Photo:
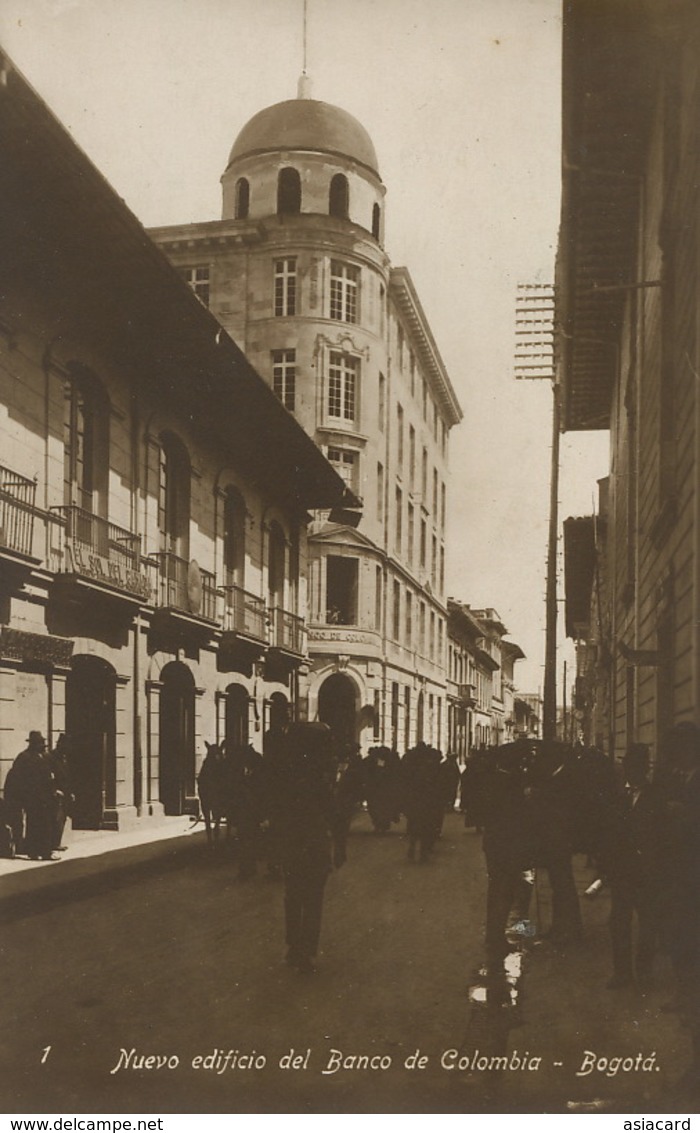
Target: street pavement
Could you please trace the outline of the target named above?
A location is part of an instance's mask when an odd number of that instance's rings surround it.
[[[17,863],[1,880],[3,1025],[0,1043],[0,1108],[5,1112],[118,1113],[518,1113],[599,1110],[611,1112],[686,1112],[675,1085],[689,1062],[689,1038],[676,1016],[660,1010],[673,991],[665,961],[659,961],[657,986],[648,994],[609,990],[608,895],[583,902],[585,943],[563,954],[527,938],[508,960],[509,983],[484,979],[483,937],[486,878],[479,836],[451,813],[430,862],[410,865],[399,828],[382,837],[372,833],[366,813],[357,814],[350,837],[348,863],[328,879],[318,974],[304,977],[284,965],[283,886],[261,870],[254,880],[239,882],[232,846],[209,850],[200,831],[187,835],[174,825],[155,843],[93,841],[93,850],[30,870]],[[532,913],[541,929],[548,925],[548,890],[540,877]],[[576,859],[579,890],[592,879],[583,859]]]

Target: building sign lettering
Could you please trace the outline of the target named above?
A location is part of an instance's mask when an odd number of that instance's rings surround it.
[[[0,629],[0,656],[6,659],[24,662],[37,662],[53,664],[64,667],[69,666],[74,646],[73,640],[49,635],[42,635],[3,626]]]
[[[151,599],[152,587],[147,576],[139,571],[126,568],[123,564],[100,555],[78,542],[68,542],[66,546],[66,559],[68,571],[136,595],[147,601]]]

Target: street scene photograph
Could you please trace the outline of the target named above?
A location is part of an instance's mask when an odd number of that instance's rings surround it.
[[[3,981],[0,1110],[6,1116],[54,1115],[44,1126],[14,1120],[7,1128],[168,1130],[168,1115],[330,1114],[618,1115],[617,1129],[689,1129],[700,1099],[700,11],[692,0],[130,0],[0,0],[0,958]],[[110,1115],[108,1126],[69,1124],[82,1115]]]

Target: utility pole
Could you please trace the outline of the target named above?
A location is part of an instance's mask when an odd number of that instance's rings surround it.
[[[515,377],[520,380],[547,380],[551,383],[553,398],[549,517],[545,610],[545,661],[543,699],[543,739],[554,740],[557,734],[557,685],[556,662],[557,648],[558,510],[560,433],[560,407],[554,360],[554,287],[550,284],[518,284],[516,303],[516,330]]]

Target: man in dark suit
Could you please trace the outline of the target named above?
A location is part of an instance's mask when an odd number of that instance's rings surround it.
[[[610,930],[613,960],[613,974],[607,986],[614,989],[630,985],[635,978],[641,988],[649,984],[657,945],[661,872],[661,853],[664,823],[663,801],[657,788],[649,782],[649,748],[643,744],[635,744],[629,748],[622,762],[623,779],[611,811],[605,848],[605,871],[610,883],[611,893]],[[633,926],[635,913],[638,925],[636,955],[633,955]]]
[[[270,818],[279,849],[285,885],[286,962],[305,974],[314,972],[320,933],[324,891],[327,878],[333,867],[338,868],[345,860],[345,837],[334,796],[335,763],[332,757],[330,728],[320,723],[291,724],[284,738],[284,749],[275,769],[275,782],[270,801]]]

